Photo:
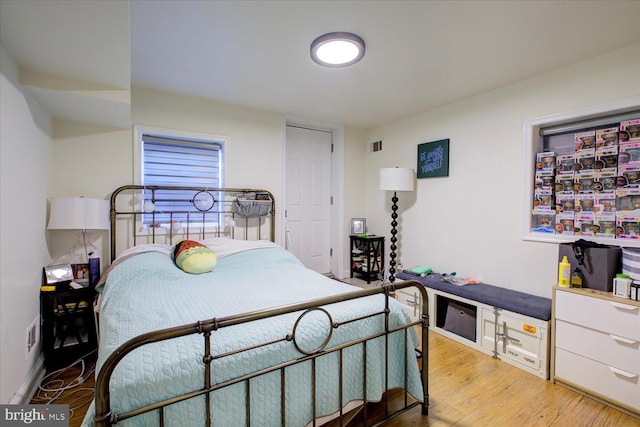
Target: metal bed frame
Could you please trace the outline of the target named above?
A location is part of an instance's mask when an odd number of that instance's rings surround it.
[[[204,418],[207,426],[211,426],[211,393],[235,384],[244,383],[245,389],[247,427],[251,424],[251,379],[274,372],[280,372],[281,407],[276,409],[281,412],[282,427],[286,425],[285,386],[286,368],[304,362],[311,363],[312,400],[309,404],[314,419],[308,421],[315,427],[317,423],[316,402],[316,358],[335,352],[339,356],[338,370],[339,385],[336,394],[341,407],[343,400],[343,350],[358,345],[362,346],[363,361],[363,389],[364,402],[359,408],[364,425],[378,425],[416,406],[421,406],[422,415],[427,415],[429,405],[428,382],[428,297],[425,288],[416,281],[407,281],[395,284],[307,301],[285,306],[200,321],[190,324],[146,333],[131,339],[120,346],[104,361],[97,376],[95,391],[95,425],[100,426],[110,426],[129,418],[152,411],[158,411],[159,425],[164,426],[164,407],[203,395],[206,401]],[[120,414],[113,413],[110,406],[110,378],[119,361],[132,351],[142,346],[193,334],[203,334],[203,351],[201,357],[204,372],[202,387],[183,395],[177,396]],[[208,235],[233,237],[238,235],[262,237],[262,229],[267,228],[272,242],[274,238],[275,203],[273,196],[268,191],[251,189],[207,189],[188,187],[159,187],[125,186],[115,190],[111,198],[111,258],[115,259],[116,250],[117,224],[121,216],[133,217],[134,223],[140,222],[143,215],[150,215],[149,228],[157,229],[156,218],[152,212],[131,208],[131,203],[126,203],[127,209],[118,211],[117,198],[124,192],[134,192],[133,200],[146,204],[136,196],[143,192],[144,200],[148,200],[155,204],[163,200],[162,192],[167,191],[191,194],[182,200],[197,205],[198,195],[208,192],[214,201],[207,209],[198,209],[196,215],[203,215],[203,221],[197,224],[197,235],[202,236]],[[388,356],[389,336],[393,333],[404,333],[404,386],[399,410],[391,411],[387,374],[382,402],[383,419],[370,420],[366,394],[367,386],[366,364],[367,344],[370,340],[384,337],[385,358],[385,372],[388,372]],[[290,333],[276,340],[222,354],[211,354],[211,344],[216,332],[227,327],[295,312],[302,312],[293,325]],[[213,384],[211,364],[214,360],[282,342],[290,342],[302,355],[298,358],[236,378]],[[232,205],[236,194],[268,194],[271,203],[267,217],[250,218],[240,221],[243,233],[235,229],[239,227],[237,223],[225,228],[219,223],[208,226],[205,217],[209,214],[218,218],[235,218],[237,214]],[[394,329],[389,326],[389,301],[395,290],[414,287],[422,294],[422,314],[419,320]],[[386,306],[383,310],[341,322],[334,322],[329,312],[323,306],[384,293]],[[384,331],[333,347],[327,347],[334,330],[346,324],[377,316],[384,316]],[[301,348],[296,339],[296,333],[302,319],[311,312],[320,312],[327,316],[330,327],[323,343],[313,349]],[[419,363],[423,394],[421,402],[407,393],[408,367],[410,363]],[[422,351],[415,354],[406,350],[409,329],[417,325],[422,326]],[[342,406],[331,422],[349,426],[349,417]],[[164,211],[165,219],[184,218],[185,211]],[[166,238],[166,234],[156,233],[152,230],[151,241],[155,243],[157,237]],[[175,237],[169,230],[169,238]],[[145,233],[142,238],[150,238]],[[133,241],[137,240],[135,231]],[[394,405],[399,406],[396,398]],[[186,235],[191,235],[187,228]]]

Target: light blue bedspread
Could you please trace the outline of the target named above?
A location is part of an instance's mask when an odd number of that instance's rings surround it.
[[[105,287],[101,306],[98,369],[110,353],[128,339],[149,331],[304,301],[325,296],[353,291],[358,288],[327,278],[306,268],[287,251],[276,247],[244,251],[221,259],[213,272],[199,275],[187,274],[177,268],[169,256],[155,252],[138,254],[124,261],[111,271]],[[201,388],[204,384],[203,335],[197,334],[164,342],[147,345],[133,351],[116,368],[111,380],[111,404],[117,413]],[[336,353],[323,356],[317,361],[317,416],[333,414],[350,401],[362,399],[362,345],[344,351],[343,402],[338,401],[338,359]],[[212,353],[217,354],[284,337],[291,332],[298,313],[220,329],[212,333]],[[290,341],[213,361],[212,368],[215,383],[301,357]],[[312,420],[311,397],[311,363],[306,362],[286,369],[286,426],[303,426]],[[280,426],[280,374],[276,372],[251,381],[251,426]],[[241,383],[212,393],[212,425],[225,427],[245,425],[245,385]],[[380,400],[385,385],[384,339],[367,343],[367,400]],[[173,405],[165,410],[165,426],[204,426],[204,397]],[[384,296],[374,296],[327,306],[335,323],[384,309]],[[383,315],[336,328],[327,348],[384,329]],[[404,387],[404,333],[396,333],[389,341],[389,387]],[[326,338],[327,317],[319,314],[305,317],[296,336],[307,348],[314,348]],[[409,362],[408,391],[421,401],[422,391],[417,364]],[[392,299],[390,328],[408,323],[409,319],[399,303]],[[122,425],[157,425],[158,413],[154,412],[123,421]],[[418,337],[411,327],[406,352],[412,356]],[[94,409],[92,404],[82,425],[93,425]]]

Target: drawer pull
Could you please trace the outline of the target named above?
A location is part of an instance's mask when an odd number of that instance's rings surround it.
[[[623,304],[611,301],[608,302],[615,308],[627,311],[631,311],[640,310],[640,307],[627,304]]]
[[[608,366],[608,367],[614,374],[621,375],[627,378],[634,378],[638,377],[638,375],[630,373],[614,367]]]
[[[610,333],[610,337],[614,340],[628,344],[637,344],[638,342],[634,340],[629,339],[615,335]]]
[[[421,295],[418,296],[417,292],[416,291],[413,295],[413,300],[405,299],[405,304],[408,306],[413,308],[413,313],[414,317],[419,315],[418,310],[420,310],[421,304]]]

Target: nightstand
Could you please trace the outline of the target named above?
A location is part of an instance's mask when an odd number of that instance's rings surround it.
[[[355,273],[362,275],[369,285],[372,279],[378,280],[384,269],[384,237],[372,235],[365,236],[355,235],[350,235],[350,277],[353,277]]]
[[[48,371],[59,369],[68,365],[97,348],[97,335],[93,307],[93,302],[96,294],[94,287],[87,287],[75,289],[70,286],[70,282],[66,281],[41,288],[41,337],[42,347],[45,359],[45,365]]]

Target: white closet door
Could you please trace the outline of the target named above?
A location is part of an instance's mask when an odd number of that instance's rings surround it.
[[[331,208],[331,150],[332,136],[330,132],[287,126],[286,139],[286,218],[289,235],[287,241],[291,242],[290,251],[299,258],[305,266],[320,273],[326,274],[331,272],[330,240]]]

